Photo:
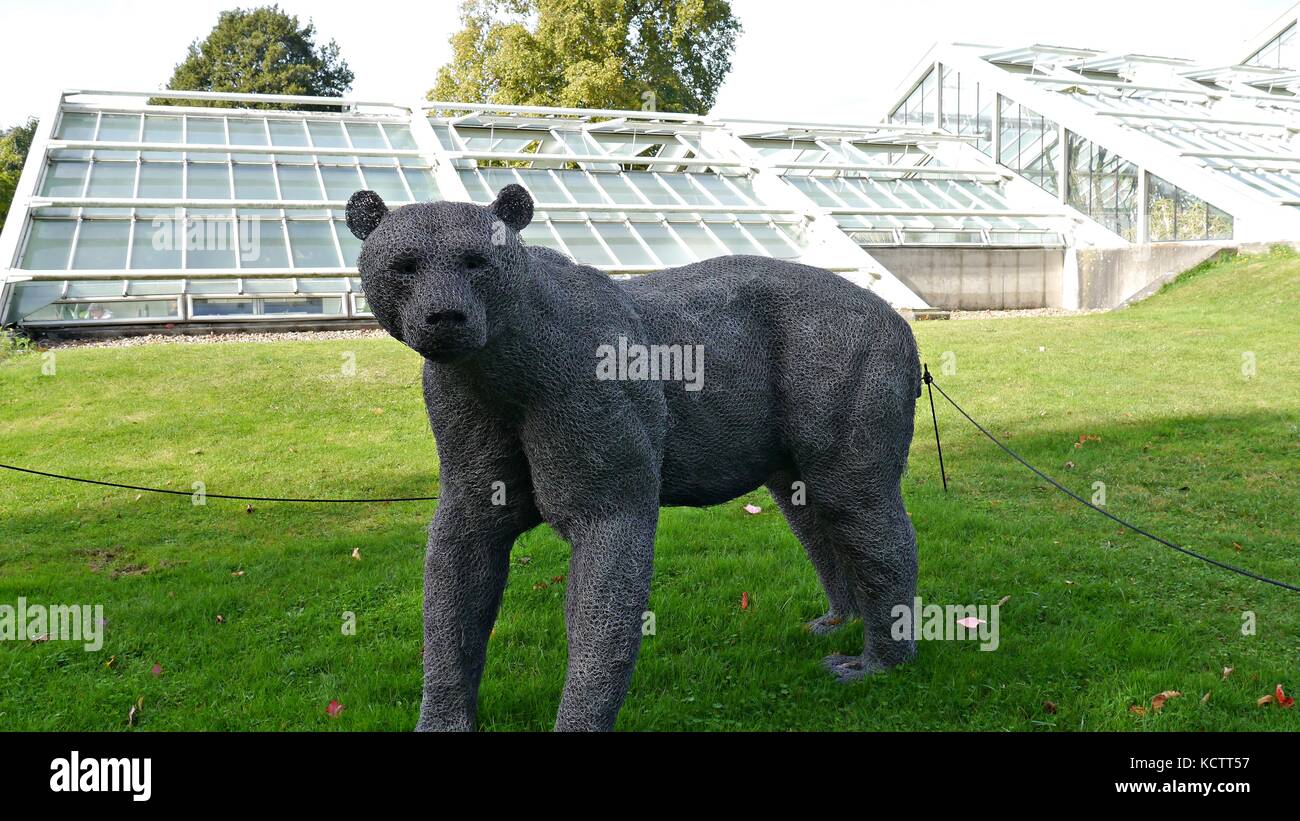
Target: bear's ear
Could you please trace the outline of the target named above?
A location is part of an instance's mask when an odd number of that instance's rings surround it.
[[[387,207],[382,199],[376,192],[369,190],[356,191],[349,199],[346,208],[346,223],[353,234],[359,239],[364,241],[375,229],[389,212]]]
[[[534,211],[533,201],[528,191],[520,185],[512,183],[502,188],[490,207],[491,211],[503,222],[517,232],[522,231],[531,222]]]

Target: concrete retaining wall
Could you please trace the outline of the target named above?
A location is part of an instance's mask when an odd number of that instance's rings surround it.
[[[968,310],[1001,310],[1060,306],[1061,282],[1065,250],[1060,248],[958,248],[874,247],[867,250],[905,284],[929,303],[938,308]]]

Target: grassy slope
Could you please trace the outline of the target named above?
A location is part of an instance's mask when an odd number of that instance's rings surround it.
[[[1130,534],[1073,504],[1000,454],[939,399],[952,492],[940,491],[927,406],[918,406],[918,433],[904,487],[921,543],[921,596],[937,603],[992,603],[1003,597],[1000,649],[984,654],[973,643],[923,642],[916,663],[853,687],[834,684],[817,660],[861,645],[860,625],[821,639],[800,629],[824,604],[811,568],[764,492],[751,496],[765,511],[748,517],[736,503],[708,510],[673,509],[662,515],[652,602],[659,632],[646,639],[621,729],[1300,729],[1300,710],[1260,709],[1254,702],[1279,682],[1299,691],[1300,597],[1204,566]],[[420,568],[429,504],[302,506],[221,502],[194,507],[185,499],[68,484],[0,474],[0,602],[102,602],[109,622],[104,650],[91,654],[70,643],[0,643],[0,729],[118,729],[139,697],[143,729],[410,729],[419,706]],[[1293,582],[1300,578],[1296,536],[1300,355],[1294,292],[1300,285],[1300,257],[1277,255],[1227,262],[1198,271],[1137,308],[1099,316],[918,324],[922,352],[949,393],[1031,460],[1088,496],[1093,481],[1105,481],[1110,509],[1198,550]],[[436,486],[436,463],[418,393],[418,359],[393,341],[341,341],[61,351],[54,377],[41,377],[38,355],[0,361],[0,461],[133,483],[270,495],[424,495]],[[561,607],[568,548],[544,527],[521,538],[481,693],[480,725],[492,729],[546,729],[552,720],[565,665]],[[1157,715],[1136,716],[1127,709],[1168,688],[1185,692]],[[335,697],[347,706],[340,720],[327,720],[323,707]],[[1242,378],[1243,351],[1255,352],[1258,375]],[[357,636],[341,635],[342,612],[357,614]],[[1245,610],[1257,614],[1258,635],[1240,635]],[[357,375],[341,375],[344,351],[356,352]],[[944,351],[955,356],[955,374],[937,374]],[[1081,433],[1102,437],[1074,448]]]

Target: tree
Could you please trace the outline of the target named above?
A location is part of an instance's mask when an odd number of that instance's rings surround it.
[[[0,228],[2,228],[7,217],[17,185],[33,140],[38,120],[32,117],[24,124],[13,127],[0,133]]]
[[[462,0],[462,29],[452,36],[453,60],[440,68],[428,99],[464,102],[630,109],[653,108],[671,112],[708,113],[731,66],[731,58],[742,24],[732,15],[729,0]]]
[[[167,89],[340,97],[350,89],[354,77],[334,40],[320,47],[315,42],[316,31],[312,22],[300,27],[297,17],[281,11],[277,5],[246,10],[236,9],[222,12],[216,25],[205,39],[193,41],[185,58],[176,67]],[[151,101],[157,104],[230,105],[217,101],[171,101],[163,99]],[[257,104],[252,107],[317,109],[329,106],[285,106],[278,104]]]

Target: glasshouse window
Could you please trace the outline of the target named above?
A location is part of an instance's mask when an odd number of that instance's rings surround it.
[[[1062,148],[1059,137],[1060,129],[1056,123],[1017,103],[1003,98],[1001,110],[1001,140],[999,161],[1053,195],[1059,195],[1059,170],[1062,159]]]
[[[1153,242],[1185,240],[1232,239],[1234,224],[1232,216],[1156,175],[1147,174],[1147,203],[1149,239]]]
[[[1103,147],[1068,131],[1069,163],[1067,203],[1130,242],[1136,241],[1138,198],[1138,171],[1136,166]]]
[[[923,80],[891,115],[891,122],[903,123],[921,127],[932,128],[937,126],[936,116],[937,112],[936,99],[937,84],[936,73],[933,68]]]
[[[997,97],[996,93],[981,87],[979,83],[963,77],[953,69],[942,66],[943,84],[941,102],[941,127],[954,134],[975,136],[975,147],[989,156],[993,155],[993,118]]]

